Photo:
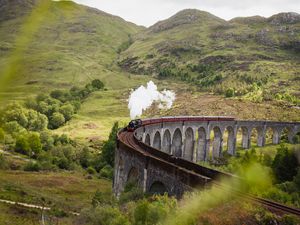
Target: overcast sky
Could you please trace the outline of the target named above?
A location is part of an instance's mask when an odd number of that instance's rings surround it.
[[[242,16],[248,16],[259,15],[267,17],[280,12],[295,12],[300,13],[300,0],[75,0],[75,2],[97,8],[108,13],[119,16],[125,19],[125,20],[133,22],[139,25],[149,26],[152,25],[158,21],[168,18],[182,9],[190,8],[194,8],[210,12],[211,13],[224,19],[228,20],[235,17]]]

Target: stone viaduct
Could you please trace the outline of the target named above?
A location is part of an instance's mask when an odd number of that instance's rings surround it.
[[[300,122],[294,122],[251,121],[235,120],[234,118],[222,117],[166,117],[164,118],[143,120],[143,125],[133,132],[121,131],[118,136],[115,160],[114,189],[115,194],[118,195],[123,191],[127,182],[132,181],[136,182],[146,192],[158,193],[167,192],[171,195],[181,196],[185,190],[188,190],[194,187],[204,186],[219,176],[233,176],[200,166],[197,162],[212,160],[222,157],[224,151],[231,155],[235,155],[238,142],[240,140],[242,149],[249,149],[254,143],[258,146],[265,146],[267,135],[271,137],[272,144],[279,144],[283,136],[292,144],[300,131]]]

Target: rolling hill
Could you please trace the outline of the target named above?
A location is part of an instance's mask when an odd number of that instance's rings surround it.
[[[253,83],[266,87],[274,95],[278,92],[286,92],[299,97],[300,45],[300,15],[296,13],[282,13],[266,18],[258,16],[234,19],[226,21],[202,10],[188,9],[180,12],[167,20],[161,21],[136,35],[134,43],[125,51],[121,55],[119,59],[119,65],[127,71],[138,74],[143,73],[162,78],[174,78],[183,80],[196,85],[205,90],[211,90],[216,93],[225,93],[228,88],[234,88],[237,95],[243,95],[253,90]]]
[[[131,35],[135,34],[143,28],[141,28],[120,18],[95,9],[76,4],[70,1],[26,0],[0,0],[0,73],[2,77],[7,76],[14,82],[8,82],[6,92],[13,94],[21,93],[25,90],[32,92],[39,92],[46,88],[48,89],[69,87],[73,85],[84,85],[92,79],[100,78],[110,86],[114,86],[114,83],[121,78],[119,74],[112,72],[113,64],[120,48],[129,41]],[[122,87],[122,81],[117,85]]]

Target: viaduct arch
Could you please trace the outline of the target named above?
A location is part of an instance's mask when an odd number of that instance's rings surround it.
[[[115,160],[114,192],[117,196],[123,191],[128,180],[136,179],[136,183],[146,192],[155,193],[162,193],[167,192],[178,197],[182,195],[184,191],[189,190],[196,185],[204,186],[216,177],[219,172],[200,166],[198,163],[202,161],[214,160],[222,156],[224,150],[228,152],[227,153],[234,156],[238,145],[244,149],[249,149],[252,145],[263,146],[266,144],[267,132],[270,140],[274,144],[279,144],[283,136],[287,140],[292,143],[297,135],[300,131],[300,122],[251,121],[235,120],[234,118],[220,117],[169,117],[165,118],[143,120],[143,125],[134,132],[129,132],[122,130],[118,135],[118,139]]]

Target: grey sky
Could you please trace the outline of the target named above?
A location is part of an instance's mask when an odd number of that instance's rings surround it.
[[[125,19],[125,20],[133,22],[139,25],[150,26],[160,20],[166,19],[181,10],[188,8],[195,8],[209,12],[226,20],[240,16],[248,16],[259,15],[267,17],[280,12],[300,12],[300,0],[225,0],[151,0],[75,0],[75,2],[97,8],[108,13],[119,16]]]

